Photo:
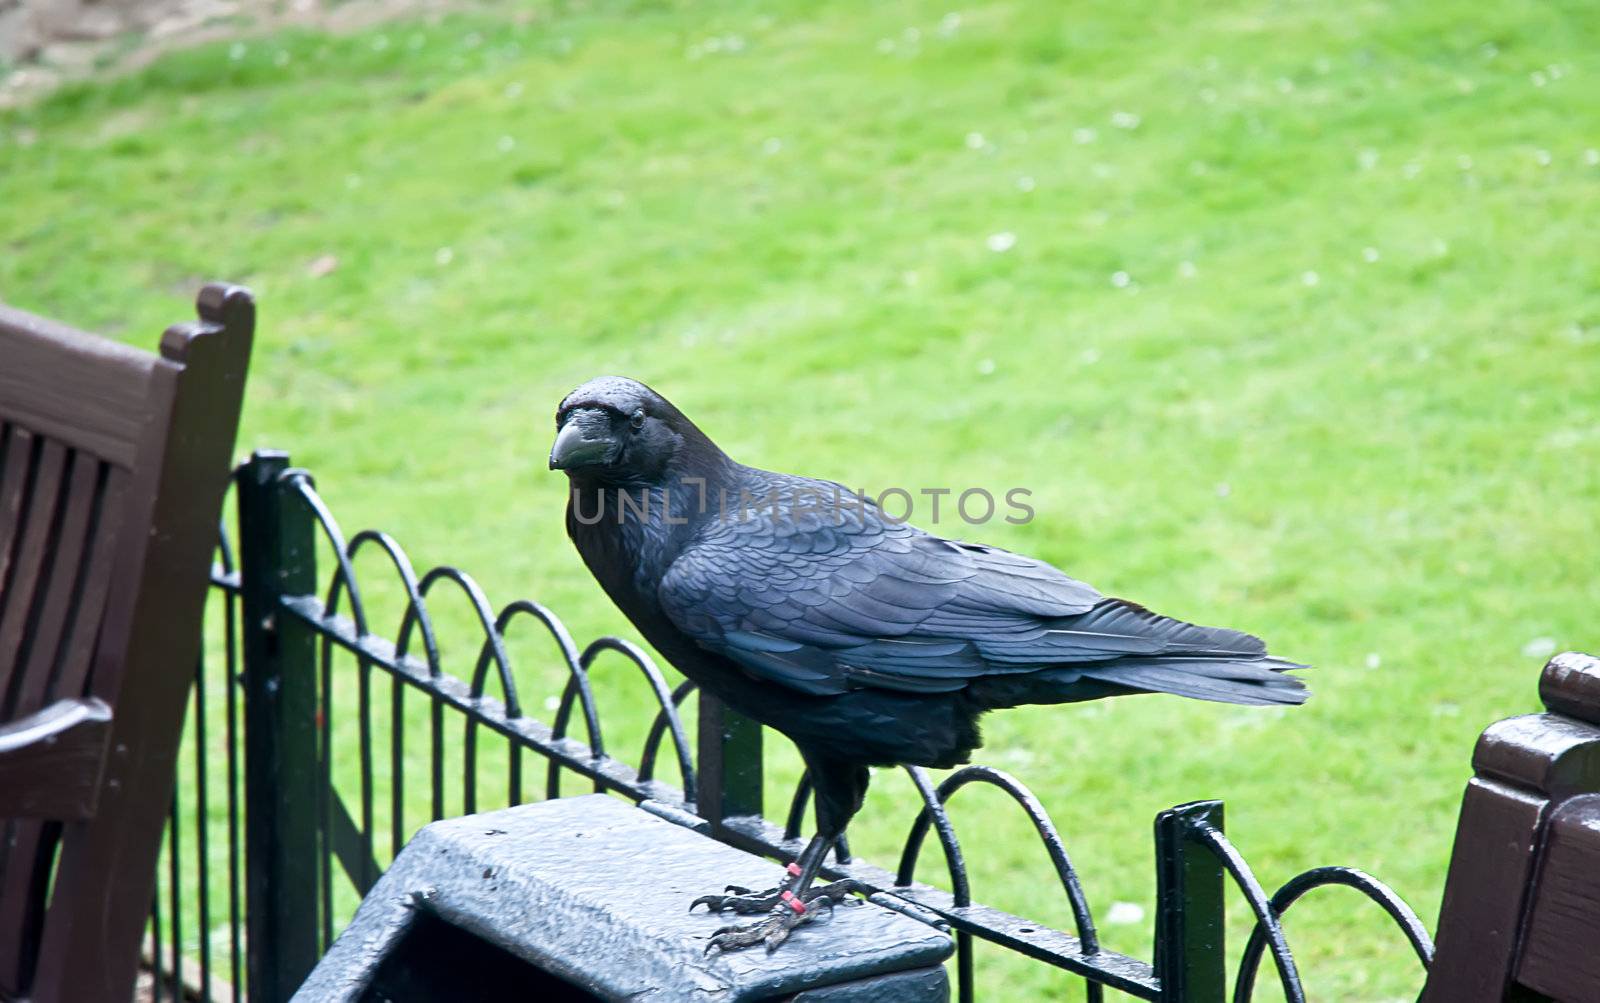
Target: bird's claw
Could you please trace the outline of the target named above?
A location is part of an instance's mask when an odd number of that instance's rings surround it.
[[[830,919],[835,906],[854,893],[865,893],[867,889],[854,880],[845,879],[806,891],[799,897],[804,906],[803,910],[797,910],[779,897],[780,893],[771,896],[770,914],[765,920],[751,925],[722,927],[713,933],[705,953],[736,950],[764,942],[769,954],[785,941],[792,930],[823,915]],[[754,897],[745,897],[740,904],[747,906],[756,901]],[[827,908],[825,914],[818,911],[825,904]],[[717,896],[705,896],[701,899],[724,898]],[[739,906],[731,906],[737,911],[744,912]]]
[[[704,895],[694,900],[688,909],[692,912],[697,906],[705,905],[712,914],[731,910],[736,913],[746,915],[763,913],[768,911],[780,901],[781,889],[772,889],[762,892],[754,892],[741,886],[729,885],[724,890],[732,894],[716,895]]]
[[[793,929],[814,919],[817,914],[811,911],[798,913],[781,904],[765,920],[746,926],[731,926],[718,929],[711,937],[705,952],[708,956],[714,951],[723,952],[740,949],[764,942],[768,953],[772,952],[787,939]]]
[[[856,880],[846,878],[808,890],[802,897],[804,902],[809,906],[815,902],[825,900],[830,908],[845,900],[852,894],[869,895],[871,890]]]

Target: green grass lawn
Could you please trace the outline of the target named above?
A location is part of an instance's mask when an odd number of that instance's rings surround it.
[[[1030,488],[1038,517],[1024,527],[992,522],[971,536],[1050,560],[1102,589],[1186,618],[1253,630],[1314,669],[1312,703],[1284,713],[1148,698],[996,715],[979,758],[1022,777],[1055,814],[1102,922],[1117,901],[1146,907],[1143,921],[1103,926],[1108,947],[1149,957],[1153,814],[1186,799],[1226,798],[1230,832],[1268,887],[1316,863],[1351,863],[1389,880],[1432,924],[1474,735],[1494,718],[1535,709],[1535,673],[1551,650],[1600,647],[1600,415],[1599,72],[1600,12],[1585,3],[1255,3],[897,4],[569,3],[389,25],[347,37],[295,32],[173,53],[133,76],[71,86],[33,107],[0,114],[0,298],[147,346],[209,277],[248,283],[259,295],[261,324],[241,445],[288,448],[347,524],[388,528],[424,563],[467,567],[498,601],[533,596],[562,612],[578,637],[631,630],[594,585],[563,535],[564,478],[544,470],[555,402],[596,373],[633,374],[666,393],[739,460],[868,486]],[[1314,999],[1409,999],[1420,981],[1403,941],[1377,912],[1332,891],[1301,905],[1289,926]],[[1070,918],[1023,815],[976,789],[955,802],[981,900],[1063,926]],[[909,784],[884,773],[852,837],[863,856],[891,861],[911,816]],[[1066,979],[986,949],[978,964],[994,998],[1029,999]],[[649,700],[615,667],[599,684],[617,734],[641,735]],[[522,655],[533,709],[560,679],[533,638]]]

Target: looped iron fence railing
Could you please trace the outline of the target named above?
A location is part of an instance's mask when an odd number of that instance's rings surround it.
[[[147,952],[160,998],[283,1000],[294,990],[416,827],[450,813],[478,811],[488,789],[505,805],[526,801],[525,755],[545,760],[544,798],[559,797],[564,772],[734,845],[785,861],[796,858],[811,785],[801,776],[781,828],[763,817],[763,731],[702,692],[694,702],[694,738],[684,719],[693,683],[672,683],[641,648],[621,638],[603,637],[581,648],[556,613],[528,599],[495,608],[471,575],[446,565],[418,574],[405,550],[383,531],[363,530],[347,538],[307,472],[292,468],[283,454],[262,451],[236,472],[237,528],[222,533],[212,577],[215,597],[193,700]],[[1279,917],[1309,889],[1345,884],[1377,903],[1404,933],[1425,968],[1432,946],[1415,914],[1388,887],[1352,868],[1319,868],[1297,876],[1269,897],[1223,832],[1221,803],[1199,802],[1163,812],[1155,822],[1157,893],[1153,963],[1105,949],[1065,839],[1041,802],[1017,778],[976,764],[936,780],[920,767],[906,770],[920,802],[893,873],[852,857],[842,838],[823,874],[860,881],[874,901],[954,932],[960,1000],[976,999],[975,942],[983,941],[1081,979],[1089,1003],[1099,1003],[1107,988],[1144,1000],[1222,1002],[1227,984],[1223,899],[1227,875],[1240,887],[1255,919],[1234,978],[1234,1003],[1249,1003],[1263,954],[1270,950],[1287,1000],[1306,997]],[[1021,808],[1040,841],[1072,917],[1072,933],[974,902],[967,855],[946,805],[971,784],[996,788]],[[653,703],[637,767],[615,757],[607,744],[591,672],[602,656],[633,662]],[[552,644],[560,691],[542,703],[552,722],[529,716],[511,641],[514,625],[534,620]],[[945,857],[949,890],[916,881],[916,865],[931,829]],[[451,660],[443,640],[461,627],[476,632],[468,657]],[[389,575],[362,581],[357,559],[376,550]],[[655,777],[662,743],[670,743],[678,787]],[[379,633],[377,605],[399,606],[392,635]],[[466,616],[445,614],[445,595],[465,604]],[[326,581],[319,581],[319,550],[332,557]],[[225,922],[212,909],[219,896],[227,901]],[[580,715],[584,739],[569,734]]]
[[[1311,869],[1296,876],[1279,888],[1268,902],[1267,914],[1273,919],[1269,925],[1256,924],[1243,951],[1235,984],[1234,1003],[1249,1003],[1253,996],[1256,974],[1263,951],[1275,929],[1281,940],[1282,932],[1278,920],[1302,895],[1315,888],[1333,885],[1343,885],[1356,889],[1383,909],[1403,932],[1424,969],[1431,965],[1434,951],[1431,937],[1413,910],[1387,885],[1358,869],[1338,866],[1325,866]],[[1297,983],[1293,990],[1297,998],[1304,998],[1303,987]]]

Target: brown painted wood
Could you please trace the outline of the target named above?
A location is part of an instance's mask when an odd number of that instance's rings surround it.
[[[1548,799],[1536,793],[1477,776],[1469,782],[1463,801],[1436,934],[1436,953],[1420,1003],[1500,1003],[1512,986],[1519,927],[1526,891],[1534,875],[1534,854]]]
[[[5,604],[10,592],[19,540],[26,526],[25,500],[30,496],[30,486],[40,441],[33,432],[7,424],[3,461],[0,465],[0,604]]]
[[[1440,913],[1435,957],[1419,1003],[1492,1003],[1551,1000],[1573,1003],[1600,1002],[1600,761],[1600,660],[1571,653],[1552,658],[1541,675],[1540,692],[1548,712],[1505,719],[1484,730],[1473,755],[1475,773],[1464,797]]]
[[[74,821],[90,819],[95,815],[112,715],[110,707],[96,698],[59,701],[34,714],[0,726],[0,790],[6,798],[0,802],[0,816]]]
[[[1580,652],[1567,652],[1552,657],[1540,677],[1540,698],[1549,711],[1600,726],[1600,659]]]
[[[199,322],[177,325],[164,334],[159,358],[14,311],[0,310],[0,507],[0,721],[38,711],[32,721],[0,725],[0,811],[7,837],[0,862],[0,997],[25,995],[34,1002],[126,1000],[131,992],[195,660],[210,560],[238,417],[254,322],[250,295],[237,287],[207,286],[198,299]],[[56,805],[37,800],[50,773],[63,780]],[[109,720],[93,720],[82,708],[109,708]]]
[[[1518,983],[1561,1001],[1589,1001],[1600,999],[1600,795],[1584,795],[1570,798],[1551,814],[1517,973]]]
[[[93,626],[101,623],[112,585],[112,567],[123,520],[127,513],[125,498],[131,479],[129,472],[116,468],[105,470],[106,486],[96,517],[94,537],[85,544],[91,550],[82,571],[84,579],[83,591],[72,621],[72,629],[62,638],[55,678],[45,692],[47,698],[85,695],[97,639]]]
[[[112,585],[111,564],[124,507],[122,500],[130,477],[127,471],[100,462],[99,473],[105,482],[98,507],[91,515],[85,556],[74,587],[82,590],[73,600],[51,674],[29,670],[28,685],[43,687],[42,693],[25,693],[21,706],[34,710],[59,697],[74,698],[85,694],[103,610]],[[54,857],[61,832],[60,825],[29,819],[14,819],[0,822],[0,945],[30,943],[26,938],[41,925],[43,890],[37,887],[37,871],[48,868]],[[28,945],[9,953],[0,946],[0,986],[20,983],[36,948]],[[7,858],[23,862],[8,867]]]
[[[68,450],[56,441],[46,439],[42,443],[27,502],[26,523],[18,540],[10,587],[0,608],[0,665],[10,666],[6,688],[0,691],[0,719],[8,719],[31,712],[34,708],[19,708],[17,704],[28,664],[34,628],[56,568],[55,550],[59,521],[63,471],[68,459]]]
[[[53,695],[63,640],[67,634],[86,585],[87,558],[92,552],[92,531],[103,490],[104,465],[87,454],[75,453],[67,476],[60,529],[55,544],[55,572],[35,625],[27,660],[17,665],[22,681],[12,715],[26,714],[43,707]]]
[[[0,400],[5,402],[7,419],[38,434],[122,466],[131,466],[154,411],[148,392],[149,375],[158,360],[150,354],[0,304],[0,358],[7,360],[0,372]]]

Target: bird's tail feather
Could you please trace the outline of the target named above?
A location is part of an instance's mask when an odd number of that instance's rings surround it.
[[[1139,692],[1167,693],[1208,701],[1252,705],[1293,705],[1305,702],[1310,694],[1304,682],[1286,672],[1307,666],[1271,656],[1235,658],[1182,655],[1157,655],[1109,660],[1105,662],[1046,668],[1032,672],[988,676],[972,688],[971,695],[985,710],[1022,705],[1066,703]]]
[[[1306,668],[1299,664],[1270,656],[1251,660],[1167,657],[1119,660],[1096,666],[1084,666],[1078,670],[1084,678],[1138,691],[1167,693],[1216,702],[1257,705],[1291,705],[1304,703],[1309,698],[1309,691],[1302,680],[1287,674],[1286,670]]]

